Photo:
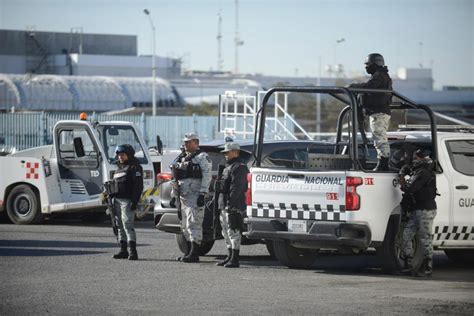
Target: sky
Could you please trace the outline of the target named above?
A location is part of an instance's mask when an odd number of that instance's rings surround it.
[[[325,71],[326,65],[342,64],[348,77],[364,74],[363,62],[368,53],[378,52],[383,54],[393,77],[399,67],[417,68],[421,67],[432,68],[435,87],[439,88],[444,85],[474,86],[474,0],[239,0],[239,34],[244,43],[239,49],[239,69],[241,73],[287,76],[318,76],[321,67],[323,76],[328,75]],[[148,8],[156,28],[156,55],[182,58],[187,69],[202,70],[217,70],[217,17],[220,9],[222,17],[222,54],[224,62],[224,70],[234,70],[235,0],[6,0],[0,0],[0,29],[24,30],[31,25],[39,31],[69,32],[72,27],[82,27],[84,33],[138,35],[138,54],[149,55],[152,51],[151,40],[152,36],[151,27],[143,9]]]

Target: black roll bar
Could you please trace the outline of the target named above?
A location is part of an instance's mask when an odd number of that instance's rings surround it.
[[[266,106],[270,98],[274,93],[279,92],[319,93],[331,95],[348,106],[343,109],[338,117],[336,143],[340,142],[340,138],[342,133],[342,122],[344,117],[348,112],[357,113],[356,109],[359,105],[355,96],[360,93],[380,93],[389,94],[403,101],[401,105],[391,106],[393,108],[419,109],[425,111],[429,116],[431,125],[432,153],[432,158],[437,162],[438,158],[436,126],[436,119],[432,110],[427,106],[422,104],[418,104],[410,99],[395,91],[383,89],[350,88],[330,86],[322,87],[275,87],[268,90],[263,98],[261,106],[257,113],[257,125],[255,131],[258,132],[258,139],[254,134],[254,153],[256,160],[255,166],[260,167],[261,163],[262,154],[265,130],[266,110]],[[350,149],[354,170],[359,170],[360,168],[358,161],[358,141],[357,137],[358,127],[358,115],[351,115],[352,127],[352,140]],[[348,100],[341,96],[341,94],[347,96]]]

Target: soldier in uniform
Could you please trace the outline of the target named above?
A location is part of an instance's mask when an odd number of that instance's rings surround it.
[[[135,152],[131,145],[125,144],[116,147],[115,152],[118,158],[118,169],[114,172],[113,179],[115,188],[111,195],[113,200],[118,227],[118,237],[120,244],[120,251],[112,257],[115,259],[121,259],[138,260],[138,256],[136,248],[136,235],[134,227],[134,222],[135,212],[143,190],[143,169],[139,162],[134,156]],[[129,252],[127,249],[127,241],[128,242]]]
[[[427,156],[425,156],[422,150],[417,150],[414,155],[412,166],[404,166],[400,171],[400,182],[402,191],[411,198],[411,205],[407,215],[408,219],[402,237],[402,254],[406,261],[405,272],[410,270],[413,276],[431,276],[432,272],[432,257],[433,253],[432,236],[432,230],[433,220],[436,215],[437,209],[435,200],[436,194],[436,176],[434,172],[434,162]],[[423,257],[423,261],[420,267],[416,267],[412,265],[413,255],[412,241],[416,233],[422,245]]]
[[[195,133],[188,133],[183,140],[184,142],[184,152],[177,157],[172,167],[177,186],[177,188],[173,188],[173,195],[179,197],[179,202],[181,206],[181,228],[186,240],[190,242],[191,246],[188,251],[183,257],[179,257],[178,260],[187,263],[199,261],[199,247],[203,238],[202,226],[204,215],[205,197],[208,192],[211,179],[211,161],[207,154],[199,150],[199,136]]]
[[[227,268],[234,268],[239,267],[239,257],[241,238],[241,234],[243,223],[243,213],[246,209],[246,192],[248,187],[247,176],[249,171],[245,163],[240,159],[240,146],[236,143],[230,142],[225,144],[225,148],[221,152],[225,155],[226,163],[225,168],[222,173],[221,186],[219,197],[220,221],[221,221],[222,231],[228,251],[227,257],[222,261],[217,263],[218,266],[223,266]]]
[[[377,151],[378,163],[373,171],[389,171],[390,147],[387,138],[387,130],[389,126],[391,114],[390,108],[391,100],[391,95],[379,93],[367,93],[360,96],[360,103],[366,115],[369,115],[370,125],[374,141],[374,144]],[[381,89],[392,90],[392,81],[388,73],[388,69],[385,65],[383,55],[376,53],[372,53],[367,56],[365,64],[366,72],[372,76],[366,83],[354,83],[349,85],[349,87],[358,88]]]

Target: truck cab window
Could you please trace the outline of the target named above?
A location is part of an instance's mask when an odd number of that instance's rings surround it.
[[[448,141],[447,146],[452,164],[455,170],[465,175],[474,176],[474,141],[470,140],[457,140],[455,141]]]

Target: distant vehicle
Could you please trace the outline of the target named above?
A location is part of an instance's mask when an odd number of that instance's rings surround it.
[[[265,143],[264,149],[265,165],[277,168],[294,167],[298,167],[302,166],[306,163],[308,154],[313,152],[324,153],[332,149],[334,146],[327,142],[301,141],[270,141]],[[200,145],[201,150],[208,154],[212,162],[213,181],[211,182],[209,195],[206,198],[207,201],[203,226],[203,241],[201,247],[201,255],[205,254],[211,250],[215,240],[222,238],[219,219],[219,215],[214,208],[213,200],[214,184],[214,180],[217,175],[219,164],[225,164],[224,156],[220,152],[224,147],[224,141],[215,141],[206,143]],[[176,240],[181,251],[185,253],[189,246],[182,234],[176,208],[172,203],[171,192],[171,185],[170,181],[172,178],[171,172],[161,172],[157,178],[157,182],[160,189],[159,202],[155,205],[154,214],[154,221],[156,228],[162,231],[176,234]],[[250,169],[254,161],[254,157],[252,154],[253,144],[249,141],[238,141],[241,146],[241,158],[245,161]],[[179,150],[170,155],[164,154],[163,159],[171,163],[179,154]],[[243,236],[242,244],[266,243],[263,239],[259,241],[250,240]],[[270,253],[273,254],[272,246],[270,242],[267,246]]]
[[[136,156],[144,169],[144,190],[153,189],[155,182],[152,162],[145,144],[136,127],[131,122],[90,122],[83,120],[58,121],[54,127],[54,140],[52,145],[33,148],[17,152],[0,158],[0,212],[6,211],[10,220],[16,224],[32,224],[41,222],[45,214],[79,212],[94,213],[101,216],[105,209],[100,197],[103,190],[103,183],[111,178],[117,168],[115,150],[116,146],[125,143],[132,145],[136,152]]]

